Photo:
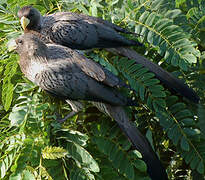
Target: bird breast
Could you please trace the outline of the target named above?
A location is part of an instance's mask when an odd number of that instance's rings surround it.
[[[26,73],[24,73],[29,80],[33,82],[35,82],[35,79],[36,75],[46,69],[46,64],[42,63],[38,61],[32,61],[31,59],[30,65],[26,67],[29,67],[25,69]]]

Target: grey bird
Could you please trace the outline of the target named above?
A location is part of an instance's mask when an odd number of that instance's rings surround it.
[[[18,11],[18,16],[21,20],[21,24],[23,28],[25,33],[32,33],[38,35],[44,42],[49,43],[49,42],[63,45],[69,47],[73,49],[77,49],[104,48],[113,48],[111,49],[106,49],[109,51],[115,52],[119,55],[122,55],[135,60],[137,64],[141,64],[155,74],[155,75],[168,89],[181,95],[185,97],[191,101],[195,103],[199,103],[200,98],[199,97],[192,88],[190,88],[180,80],[172,75],[172,74],[166,71],[158,65],[141,56],[131,49],[123,47],[122,46],[142,45],[136,41],[127,39],[118,33],[132,34],[132,33],[114,24],[99,18],[88,16],[81,14],[77,14],[69,12],[60,12],[50,15],[46,16],[42,16],[39,11],[31,6],[25,6]]]
[[[110,22],[104,20],[100,18],[89,16],[82,14],[73,13],[69,12],[58,12],[50,15],[42,16],[38,10],[31,6],[25,6],[18,11],[18,17],[20,18],[21,24],[25,32],[34,32],[32,33],[38,32],[45,38],[44,41],[50,42],[63,45],[69,47],[73,49],[78,49],[103,48],[118,47],[123,46],[127,46],[142,45],[138,41],[130,40],[122,36],[120,33],[130,34],[132,33]]]
[[[72,107],[72,100],[76,101],[83,100],[92,101],[95,106],[115,119],[119,126],[132,143],[137,150],[141,152],[143,159],[147,165],[148,169],[147,170],[152,180],[167,180],[167,174],[160,161],[147,140],[137,129],[134,124],[130,122],[128,117],[125,112],[123,106],[136,105],[135,102],[124,96],[116,88],[127,86],[120,79],[110,72],[106,70],[100,65],[71,49],[59,45],[49,44],[45,44],[35,35],[27,33],[16,39],[16,50],[20,57],[19,65],[22,71],[28,79],[56,97],[66,99]],[[77,108],[80,103],[78,102]]]
[[[60,45],[50,44],[46,45],[41,41],[39,40],[37,36],[30,34],[26,34],[16,40],[18,45],[16,50],[20,56],[20,60],[19,64],[22,71],[28,79],[48,92],[53,95],[55,95],[60,98],[74,100],[83,100],[103,102],[113,105],[127,106],[128,105],[137,105],[132,100],[122,95],[118,90],[112,87],[122,87],[127,85],[113,74],[107,70],[102,67],[102,66],[87,58],[78,52]]]

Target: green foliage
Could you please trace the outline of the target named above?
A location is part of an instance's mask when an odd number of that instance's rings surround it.
[[[42,151],[42,155],[44,159],[53,159],[62,158],[66,156],[67,155],[67,151],[60,147],[50,147],[49,146],[45,147]]]
[[[123,176],[124,173],[125,175],[128,179],[135,179],[134,172],[134,167],[126,156],[124,152],[115,144],[113,142],[106,139],[102,137],[96,137],[94,138],[93,139],[94,143],[98,145],[97,146],[105,155],[109,156],[109,160],[110,160],[114,168],[119,169]],[[124,166],[124,164],[127,164],[127,166]]]
[[[11,104],[14,88],[14,86],[11,81],[12,77],[15,75],[17,67],[17,63],[13,63],[14,59],[11,58],[10,60],[12,61],[8,62],[7,63],[5,67],[3,83],[2,88],[2,102],[4,106],[4,108],[7,112],[9,109]]]
[[[125,178],[126,179],[131,179],[146,178],[142,176],[146,173],[146,167],[145,163],[141,160],[141,155],[138,151],[134,150],[128,151],[130,148],[131,144],[127,142],[126,138],[123,135],[119,136],[119,134],[121,134],[119,129],[117,128],[115,124],[110,122],[107,120],[103,119],[100,123],[96,123],[91,125],[92,134],[93,136],[91,140],[91,142],[95,145],[93,151],[95,150],[101,152],[100,157],[101,156],[105,157],[103,159],[101,158],[99,163],[102,167],[102,179],[110,179],[110,178],[114,176],[117,180],[121,178],[121,176]],[[112,173],[109,168],[108,170],[107,164],[112,167],[113,171]],[[115,173],[115,172],[119,172],[120,176]],[[109,178],[108,177],[109,174]]]
[[[141,64],[136,64],[134,60],[129,60],[125,58],[121,58],[120,60],[116,60],[116,65],[121,73],[126,77],[130,85],[136,93],[139,98],[143,101],[146,99],[147,104],[150,109],[154,109],[157,112],[161,108],[165,108],[166,106],[165,100],[163,99],[166,95],[164,91],[164,87],[159,84],[159,80],[154,78],[154,74],[149,72],[148,69],[144,68]]]
[[[132,90],[122,89],[122,92],[139,102],[137,107],[127,108],[129,115],[136,123],[143,134],[148,134],[150,141],[166,168],[170,179],[196,179],[200,176],[204,176],[205,154],[205,126],[204,122],[205,106],[205,65],[204,61],[205,35],[204,27],[205,23],[205,0],[199,0],[117,0],[113,1],[109,0],[81,0],[77,1],[71,0],[45,0],[41,1],[35,0],[24,1],[16,0],[0,0],[0,7],[0,118],[0,180],[8,179],[12,180],[21,179],[43,179],[54,180],[70,179],[85,180],[104,179],[108,180],[149,179],[146,171],[147,167],[141,158],[141,154],[132,148],[131,144],[121,132],[114,122],[87,103],[82,113],[69,119],[64,124],[60,124],[55,121],[56,113],[66,115],[71,108],[64,102],[55,100],[43,91],[24,78],[18,66],[18,55],[8,52],[7,43],[22,33],[19,21],[16,16],[18,9],[25,5],[32,4],[44,14],[59,11],[65,11],[82,12],[86,14],[101,17],[139,34],[126,36],[131,39],[137,39],[143,43],[144,47],[132,47],[136,51],[178,77],[182,79],[200,95],[201,100],[200,105],[196,106],[167,89],[156,77],[140,64],[135,64],[135,60],[129,60],[124,57],[116,56],[103,50],[96,50],[86,55],[105,67],[121,78],[131,86]]]
[[[196,50],[193,43],[187,38],[187,34],[183,32],[182,28],[174,24],[172,19],[166,18],[166,14],[165,13],[165,17],[161,16],[158,14],[154,12],[145,11],[140,17],[136,24],[140,24],[136,26],[136,32],[139,34],[143,35],[144,40],[146,38],[149,43],[159,48],[158,53],[166,59],[166,62],[170,63],[174,66],[180,66],[183,70],[187,70],[187,64],[196,63],[197,59],[197,57],[200,53]]]
[[[187,109],[185,104],[180,102],[181,103],[177,102],[177,100],[175,96],[170,96],[167,100],[169,107],[167,111],[165,112],[161,112],[157,115],[159,118],[160,124],[163,128],[167,134],[170,139],[172,140],[173,144],[177,147],[180,152],[186,163],[189,163],[191,168],[193,169],[197,169],[198,172],[202,174],[204,171],[204,150],[205,146],[204,141],[204,137],[202,137],[199,129],[195,120],[194,119],[193,114]]]

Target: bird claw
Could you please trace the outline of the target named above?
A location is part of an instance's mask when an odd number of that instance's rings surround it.
[[[56,118],[55,119],[57,122],[62,123],[65,121],[65,118],[62,118],[62,117],[59,113],[55,112],[54,114]]]
[[[56,120],[60,123],[61,123],[65,122],[68,118],[72,117],[78,113],[79,112],[73,111],[71,112],[63,118],[61,117],[60,116],[58,113],[55,113],[56,117]]]
[[[56,118],[57,122],[62,123],[66,121],[68,119],[62,118],[57,118],[57,120]]]

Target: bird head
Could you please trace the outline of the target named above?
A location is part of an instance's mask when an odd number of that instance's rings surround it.
[[[8,49],[11,51],[12,50],[14,50],[21,56],[33,57],[38,56],[44,56],[46,55],[47,47],[37,36],[29,33],[27,33],[22,35],[15,40],[15,42],[13,42],[8,45]]]
[[[41,18],[41,15],[39,11],[33,7],[31,6],[25,6],[19,10],[17,15],[20,19],[21,25],[24,30],[34,30],[39,26]]]

